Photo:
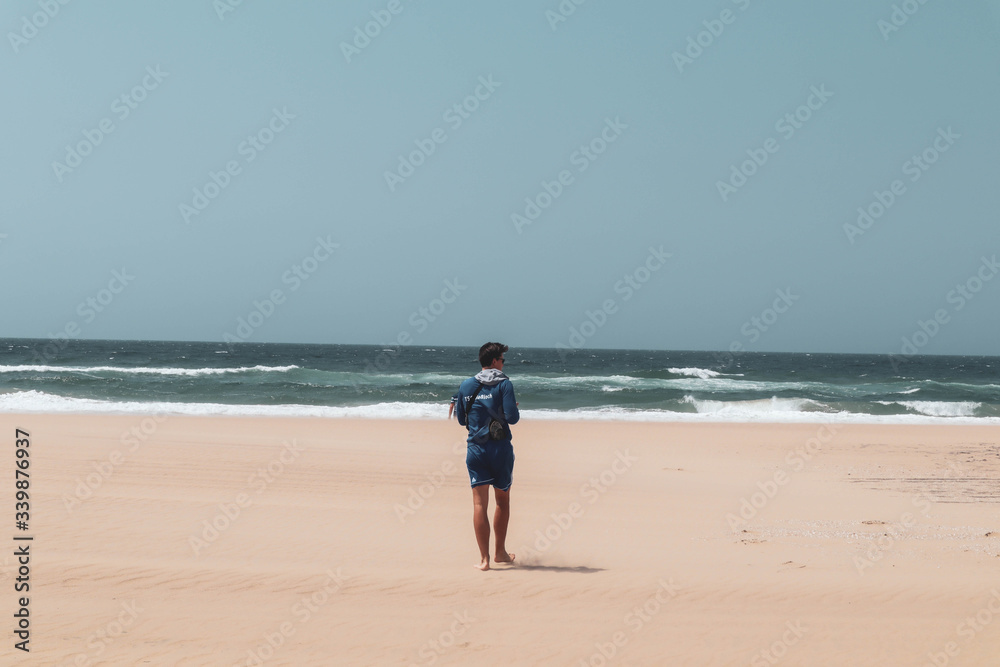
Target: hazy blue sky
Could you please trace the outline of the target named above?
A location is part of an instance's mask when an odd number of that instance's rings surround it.
[[[256,342],[474,344],[497,338],[512,345],[656,348],[899,353],[905,336],[925,353],[1000,354],[1000,284],[997,273],[999,189],[1000,2],[912,0],[645,2],[424,2],[417,0],[349,2],[70,2],[17,0],[0,7],[3,154],[0,163],[0,337],[45,337],[65,331],[78,338],[221,340],[227,335]]]

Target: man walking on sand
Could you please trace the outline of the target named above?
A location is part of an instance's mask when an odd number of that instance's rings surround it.
[[[508,346],[490,341],[480,348],[479,359],[482,369],[477,375],[464,381],[460,386],[455,405],[455,413],[460,424],[468,428],[467,464],[472,488],[474,509],[473,522],[481,560],[475,567],[484,571],[490,568],[489,546],[490,526],[488,518],[489,486],[493,486],[497,505],[493,522],[496,544],[494,559],[496,563],[513,563],[514,555],[506,552],[505,543],[509,517],[509,491],[512,481],[514,458],[509,425],[518,423],[519,413],[512,383],[502,371]]]

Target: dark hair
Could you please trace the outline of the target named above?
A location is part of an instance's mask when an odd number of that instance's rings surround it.
[[[496,360],[509,350],[508,346],[497,342],[488,342],[481,347],[479,351],[479,360],[482,367],[490,366]]]

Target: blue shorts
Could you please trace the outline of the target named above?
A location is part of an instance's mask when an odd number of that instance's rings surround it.
[[[467,450],[467,466],[470,478],[472,488],[489,483],[499,490],[508,491],[512,483],[512,474],[515,456],[511,442],[497,441],[489,441],[485,444],[469,443]]]

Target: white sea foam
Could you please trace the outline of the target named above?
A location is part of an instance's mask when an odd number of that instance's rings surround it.
[[[742,417],[755,422],[755,417],[773,414],[807,412],[807,408],[814,408],[810,412],[822,411],[824,405],[814,400],[801,398],[784,398],[772,397],[768,399],[733,401],[699,400],[689,395],[684,397],[683,402],[693,405],[698,413],[728,418],[736,418],[738,422]]]
[[[888,415],[878,415],[844,412],[803,411],[788,409],[771,410],[754,407],[739,406],[703,413],[678,412],[665,410],[640,410],[616,407],[578,409],[569,411],[547,410],[521,410],[522,419],[569,421],[585,420],[594,421],[747,423],[833,423],[856,424],[961,424],[1000,425],[1000,418],[985,418],[963,417],[944,418],[912,414]]]
[[[196,416],[245,416],[359,418],[419,419],[442,418],[447,416],[447,404],[437,403],[407,403],[399,402],[350,407],[295,405],[232,405],[212,403],[105,401],[90,399],[69,398],[32,390],[31,391],[0,394],[0,412],[13,413],[90,413],[113,414],[146,414],[157,413]]]
[[[33,390],[5,393],[0,393],[0,413],[173,414],[195,416],[243,416],[387,419],[446,419],[447,402],[428,403],[388,402],[369,405],[344,407],[297,405],[231,405],[211,403],[108,401],[64,397]],[[566,411],[544,409],[534,410],[521,410],[522,420],[579,420],[648,422],[819,423],[823,422],[929,424],[941,423],[1000,424],[1000,417],[978,418],[964,414],[957,416],[944,416],[925,414],[876,415],[842,412],[833,413],[802,409],[821,405],[807,399],[777,399],[754,401],[701,401],[691,398],[699,413],[613,407],[583,408]]]
[[[606,391],[605,387],[617,387],[645,391],[661,389],[672,389],[688,391],[756,392],[773,392],[790,390],[807,391],[830,390],[831,385],[815,382],[783,382],[744,380],[737,377],[708,377],[646,378],[624,375],[596,376],[563,376],[559,377],[527,376],[518,375],[512,378],[518,386],[528,385],[540,387],[597,388]]]
[[[976,410],[981,407],[981,403],[970,401],[900,401],[896,403],[920,414],[935,417],[974,417]]]
[[[697,377],[703,379],[715,378],[723,374],[712,370],[696,368],[668,368],[668,372],[677,375],[682,375],[690,377]]]
[[[251,367],[227,368],[181,368],[165,367],[161,368],[145,367],[93,366],[78,367],[70,366],[30,365],[0,365],[0,373],[29,372],[62,373],[70,372],[81,373],[110,373],[185,376],[219,375],[252,372],[285,372],[300,368],[296,365],[284,366],[267,366],[259,365]]]

